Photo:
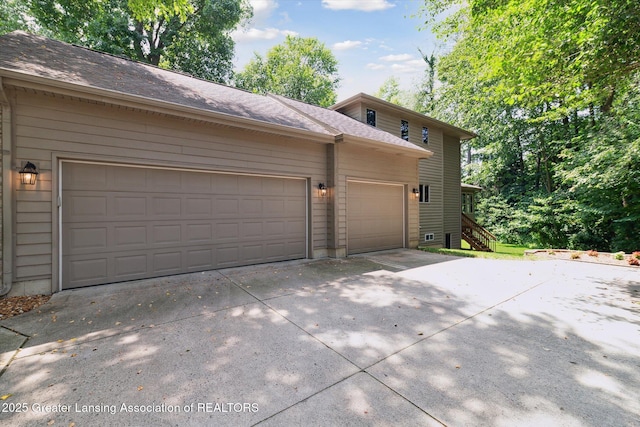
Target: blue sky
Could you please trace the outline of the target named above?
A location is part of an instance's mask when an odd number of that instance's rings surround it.
[[[421,4],[420,0],[249,0],[255,10],[253,19],[233,35],[236,45],[236,57],[234,63],[236,70],[241,70],[253,57],[253,51],[263,56],[270,48],[283,42],[287,34],[317,38],[332,50],[339,63],[339,74],[342,79],[338,94],[338,102],[360,92],[374,94],[388,77],[395,76],[400,82],[403,89],[409,89],[418,83],[426,68],[417,48],[428,54],[434,52],[439,44],[428,30],[418,30],[422,20],[413,16]]]

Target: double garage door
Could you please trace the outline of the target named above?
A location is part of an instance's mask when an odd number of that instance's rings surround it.
[[[62,169],[62,285],[63,289],[129,280],[306,257],[306,180],[301,179],[213,173],[95,164],[64,162]]]

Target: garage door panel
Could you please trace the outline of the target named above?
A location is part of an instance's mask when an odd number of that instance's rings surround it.
[[[237,199],[233,199],[226,197],[219,197],[214,200],[214,206],[213,204],[214,212],[214,216],[218,217],[226,215],[229,216],[235,216],[239,215],[240,211],[240,201]]]
[[[144,169],[131,167],[123,167],[116,171],[105,166],[100,166],[101,169],[112,175],[112,179],[109,180],[111,185],[105,189],[113,190],[121,188],[126,188],[129,190],[144,190],[147,186],[147,178],[149,171],[148,169]]]
[[[108,278],[108,262],[107,258],[98,258],[94,259],[81,259],[73,261],[67,264],[69,281],[70,284],[87,283],[94,283],[103,281]]]
[[[210,198],[201,196],[197,198],[193,197],[187,197],[184,205],[185,207],[185,213],[189,218],[196,217],[210,217],[212,213],[212,202]]]
[[[67,252],[71,250],[76,251],[81,251],[105,249],[108,247],[107,238],[108,232],[107,227],[92,227],[90,228],[82,228],[70,229],[67,234],[68,235],[67,246]]]
[[[400,248],[404,246],[404,187],[399,185],[389,185],[373,183],[349,182],[348,187],[347,219],[348,251],[351,254],[387,249]]]
[[[187,224],[187,241],[189,244],[194,243],[199,243],[209,241],[214,237],[212,232],[213,228],[212,224],[208,223],[206,224]]]
[[[115,194],[111,193],[110,196],[112,198],[109,205],[113,207],[113,211],[109,213],[112,218],[115,217],[120,220],[142,218],[146,218],[147,214],[147,198],[134,197],[127,194]]]
[[[216,228],[215,239],[221,241],[228,240],[235,241],[239,239],[240,233],[240,229],[241,225],[236,222],[229,223],[217,223]]]
[[[117,278],[145,275],[148,270],[147,262],[148,264],[148,259],[147,255],[142,254],[140,255],[134,255],[114,257],[114,267],[115,269],[114,274]]]
[[[187,268],[191,271],[197,269],[210,268],[211,265],[214,265],[213,258],[213,254],[211,248],[207,248],[203,249],[191,249],[187,250]]]
[[[180,251],[174,251],[170,252],[163,252],[153,254],[153,272],[163,274],[175,274],[179,273],[183,271],[182,252]]]
[[[263,221],[243,221],[240,225],[238,231],[240,234],[236,238],[246,240],[256,239],[265,234],[263,225]]]
[[[225,175],[197,172],[156,170],[143,168],[63,163],[62,242],[62,275],[63,289],[111,282],[279,260],[302,258],[306,257],[306,180],[296,179]],[[97,171],[99,179],[84,179]],[[122,176],[135,181],[134,186]],[[238,192],[242,187],[247,193]],[[79,186],[77,180],[85,180]]]

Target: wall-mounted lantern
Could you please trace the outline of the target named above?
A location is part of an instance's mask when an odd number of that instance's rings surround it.
[[[327,192],[327,188],[325,184],[323,183],[319,183],[318,188],[321,196],[324,197],[326,196]]]
[[[34,185],[36,182],[38,173],[36,166],[32,163],[28,161],[23,168],[19,171],[21,183],[24,184]]]
[[[413,188],[412,191],[412,193],[416,199],[419,195],[419,190],[417,188]]]

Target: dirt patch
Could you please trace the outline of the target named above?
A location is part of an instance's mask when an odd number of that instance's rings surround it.
[[[617,259],[616,254],[612,253],[589,251],[575,251],[562,249],[544,250],[529,250],[525,251],[525,256],[532,256],[538,259],[556,259],[595,263],[610,265],[614,265],[639,268],[628,261],[636,256],[629,254],[624,254],[621,259]]]
[[[50,299],[51,295],[33,295],[29,296],[0,297],[0,320],[6,319],[32,310],[46,303]]]

